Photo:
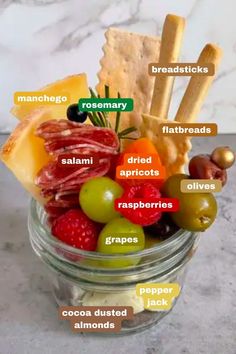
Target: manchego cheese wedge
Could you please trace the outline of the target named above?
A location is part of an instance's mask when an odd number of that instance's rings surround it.
[[[53,119],[57,119],[66,118],[66,110],[68,106],[55,106],[55,105],[33,109],[32,105],[30,106],[17,106],[13,108],[14,114],[21,120],[6,142],[3,146],[0,152],[0,158],[13,173],[27,191],[37,200],[42,204],[46,202],[40,195],[40,190],[35,184],[35,178],[40,169],[47,164],[50,158],[44,148],[44,140],[34,135],[36,128],[43,122]],[[45,89],[48,94],[57,88],[58,92],[69,92],[71,95],[71,102],[78,102],[78,98],[86,98],[90,96],[85,73],[67,78],[50,85]]]
[[[65,105],[49,105],[52,109],[51,115],[52,119],[66,118],[66,112],[68,105],[73,103],[77,103],[79,98],[86,98],[90,97],[90,95],[88,87],[86,74],[81,74],[69,76],[61,80],[59,80],[44,87],[37,91],[42,91],[42,93],[49,95],[63,95],[64,92],[70,95],[70,102]],[[11,113],[19,119],[21,120],[25,118],[28,114],[37,108],[41,108],[43,103],[33,103],[31,104],[26,104],[16,105],[11,109]]]
[[[38,171],[49,161],[49,157],[44,148],[44,140],[34,135],[35,129],[43,122],[52,118],[50,110],[42,109],[38,109],[33,112],[17,125],[17,126],[1,149],[0,156],[1,159],[11,171],[15,174],[16,178],[20,181],[25,189],[36,199],[41,203],[45,203],[43,199],[39,194],[40,190],[34,183]]]

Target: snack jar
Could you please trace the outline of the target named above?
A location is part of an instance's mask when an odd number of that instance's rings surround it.
[[[52,286],[52,291],[58,306],[133,306],[134,316],[132,320],[123,320],[120,334],[126,334],[143,330],[159,322],[169,311],[153,311],[145,310],[142,298],[136,295],[136,283],[178,283],[182,290],[188,261],[192,258],[198,244],[199,234],[180,229],[169,238],[151,247],[138,252],[121,255],[105,255],[101,253],[85,251],[68,246],[52,236],[48,227],[46,214],[43,209],[36,201],[32,199],[29,212],[28,225],[31,244],[35,252],[46,265],[47,270]]]

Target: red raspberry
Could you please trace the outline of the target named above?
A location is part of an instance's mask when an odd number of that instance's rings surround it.
[[[63,242],[73,247],[89,251],[95,251],[97,244],[97,240],[99,231],[96,223],[90,220],[81,210],[75,209],[71,209],[64,214],[58,217],[53,223],[51,231],[53,235]]]
[[[161,217],[161,212],[156,210],[152,208],[138,208],[135,210],[127,208],[120,210],[120,213],[129,220],[134,223],[144,226],[151,225],[157,222]],[[125,200],[130,200],[130,202],[135,202],[135,197],[137,200],[148,199],[144,202],[150,202],[154,199],[162,197],[159,190],[149,183],[144,183],[137,185],[131,186],[126,189],[121,198]]]

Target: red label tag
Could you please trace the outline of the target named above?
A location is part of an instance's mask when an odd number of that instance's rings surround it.
[[[175,212],[179,210],[179,200],[176,198],[124,198],[120,197],[122,198],[117,198],[115,201],[115,207],[116,211],[119,211],[124,209],[141,210],[145,209],[149,209],[166,212]]]

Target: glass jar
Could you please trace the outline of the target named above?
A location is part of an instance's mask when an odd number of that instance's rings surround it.
[[[136,283],[177,283],[183,287],[187,264],[195,252],[199,238],[199,234],[184,230],[180,230],[166,240],[161,242],[150,248],[137,252],[124,255],[105,255],[101,253],[84,251],[66,245],[51,235],[47,222],[47,216],[43,209],[36,201],[31,201],[28,223],[31,244],[35,252],[47,266],[52,284],[52,290],[56,301],[59,306],[132,306],[134,310],[134,319],[122,321],[122,329],[119,334],[130,333],[145,329],[159,322],[169,311],[149,311],[144,309],[142,299],[136,295]],[[129,266],[117,268],[107,266],[109,262],[120,264],[126,262]]]

